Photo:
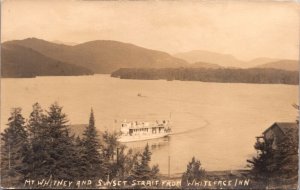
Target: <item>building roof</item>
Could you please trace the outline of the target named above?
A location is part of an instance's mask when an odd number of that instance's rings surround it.
[[[292,131],[296,138],[298,136],[299,126],[299,124],[295,122],[276,122],[268,128],[262,133],[264,134],[268,132],[270,130],[277,126],[282,132],[283,134],[287,134],[287,132]]]

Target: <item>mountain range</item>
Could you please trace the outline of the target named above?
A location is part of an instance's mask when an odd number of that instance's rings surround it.
[[[72,46],[68,45],[54,43],[34,38],[29,38],[24,40],[16,40],[3,43],[3,45],[13,44],[32,49],[48,57],[50,57],[59,61],[87,68],[95,73],[110,73],[119,68],[124,67],[132,68],[136,67],[145,68],[149,67],[150,68],[175,67],[183,66],[187,63],[180,59],[173,57],[167,53],[159,51],[147,49],[130,44],[115,41],[101,40],[92,41]]]
[[[298,61],[294,60],[280,60],[278,61],[262,64],[255,67],[260,68],[271,68],[283,70],[292,71],[297,71],[299,70],[299,66]]]
[[[1,46],[1,73],[2,77],[8,77],[19,78],[41,76],[60,76],[89,75],[93,73],[93,72],[86,68],[62,62],[43,55],[34,50],[30,48],[25,48],[25,47],[13,44],[6,44]]]
[[[1,60],[2,68],[1,72],[3,77],[23,77],[67,75],[82,75],[98,73],[103,74],[111,73],[120,68],[176,68],[181,67],[204,68],[213,68],[232,67],[243,68],[248,67],[271,68],[286,70],[298,70],[298,65],[297,61],[291,60],[283,60],[267,58],[260,58],[247,62],[236,59],[235,56],[199,50],[171,55],[165,52],[140,47],[133,44],[107,40],[97,40],[79,44],[69,45],[64,44],[58,41],[51,42],[35,38],[28,38],[23,40],[15,40],[2,43],[1,48]]]
[[[271,58],[263,57],[258,58],[248,61],[239,60],[232,55],[213,52],[202,50],[195,50],[191,51],[175,54],[172,56],[185,60],[190,63],[192,64],[201,62],[204,63],[212,63],[216,66],[216,65],[229,67],[236,68],[252,68],[261,67],[261,65],[264,65],[268,68],[273,68],[287,70],[293,69],[292,68],[297,65],[297,61],[295,60],[284,60]],[[287,61],[288,61],[288,65],[283,64]],[[281,64],[277,63],[279,62],[283,62]],[[274,67],[273,66],[274,63]]]

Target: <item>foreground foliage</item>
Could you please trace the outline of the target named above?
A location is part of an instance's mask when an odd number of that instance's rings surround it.
[[[1,149],[1,183],[2,187],[23,187],[26,179],[42,180],[43,179],[60,179],[73,181],[78,180],[88,180],[107,179],[119,179],[124,180],[134,178],[148,179],[157,178],[159,170],[157,165],[150,169],[151,153],[147,144],[143,153],[135,153],[131,150],[126,151],[126,147],[118,143],[116,134],[111,134],[106,132],[100,136],[96,130],[93,110],[91,110],[89,122],[81,137],[72,135],[70,131],[66,114],[62,112],[62,107],[55,103],[51,105],[47,111],[44,111],[38,103],[33,105],[33,109],[26,123],[21,113],[21,108],[16,108],[12,110],[11,115],[8,120],[8,126],[1,135],[2,144]]]
[[[196,159],[194,156],[191,161],[191,162],[188,163],[186,172],[183,173],[182,178],[182,185],[186,187],[188,182],[192,182],[194,180],[201,181],[199,180],[204,179],[205,175],[205,171],[201,166],[200,160],[196,160]]]
[[[298,178],[298,145],[299,141],[298,138],[298,134],[294,134],[293,130],[288,130],[280,142],[276,142],[276,147],[274,148],[272,139],[267,139],[265,138],[261,141],[257,141],[254,147],[257,151],[257,156],[252,158],[251,160],[247,160],[251,169],[251,175],[254,181],[256,181],[256,186],[260,188],[283,188],[292,189],[297,184]]]

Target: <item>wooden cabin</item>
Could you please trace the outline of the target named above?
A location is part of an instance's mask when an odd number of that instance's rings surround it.
[[[257,140],[263,139],[271,140],[273,141],[272,146],[272,148],[276,149],[277,145],[277,143],[281,141],[289,131],[291,131],[293,135],[292,134],[291,138],[298,138],[299,129],[299,125],[297,122],[276,122],[268,128],[262,133],[263,135],[264,136],[257,137]]]

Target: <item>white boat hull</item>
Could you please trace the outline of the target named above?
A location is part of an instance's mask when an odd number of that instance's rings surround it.
[[[170,133],[158,133],[158,134],[142,135],[132,135],[120,136],[118,139],[119,142],[128,142],[141,141],[153,139],[160,138],[170,135]]]

